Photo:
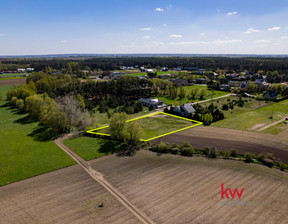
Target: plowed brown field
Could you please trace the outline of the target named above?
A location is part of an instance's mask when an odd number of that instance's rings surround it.
[[[288,163],[288,136],[280,135],[275,135],[258,133],[246,131],[223,128],[200,126],[192,128],[154,140],[152,142],[158,143],[159,141],[163,141],[169,143],[184,144],[182,143],[188,142],[195,147],[199,148],[203,148],[207,146],[213,146],[220,150],[224,150],[237,149],[239,153],[243,153],[250,152],[257,154],[269,152],[274,154],[278,159],[284,162]]]
[[[26,84],[26,79],[10,79],[6,80],[0,80],[0,86],[4,86],[15,85],[21,85]]]
[[[179,156],[167,155],[158,156],[154,153],[147,151],[138,151],[134,157],[117,157],[113,155],[91,161],[90,165],[99,172],[133,204],[156,223],[162,224],[225,223],[277,223],[283,224],[288,222],[288,174],[275,169],[271,169],[261,165],[251,164],[246,164],[242,162],[221,160],[211,160],[196,157],[188,158]],[[113,224],[140,223],[131,213],[98,184],[77,165],[5,186],[0,188],[0,211],[1,223],[101,223]],[[225,206],[221,203],[228,200],[221,199],[221,183],[233,190],[245,188],[241,200],[244,204],[249,202],[255,205],[232,207]],[[104,202],[103,209],[98,207],[99,202]]]

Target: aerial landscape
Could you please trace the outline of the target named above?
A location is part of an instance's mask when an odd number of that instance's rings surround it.
[[[84,0],[56,1],[15,0],[2,2],[0,28],[0,223],[41,223],[157,224],[272,223],[288,224],[288,4],[287,0],[271,1],[244,1],[235,2],[224,0],[194,2],[189,0],[173,1],[101,1]]]

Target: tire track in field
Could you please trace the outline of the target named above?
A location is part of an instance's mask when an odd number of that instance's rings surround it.
[[[109,192],[121,203],[129,210],[131,211],[133,215],[137,217],[142,223],[147,224],[154,224],[154,222],[145,214],[137,208],[129,201],[128,201],[124,195],[115,188],[104,178],[102,173],[98,172],[88,165],[89,164],[85,161],[75,153],[70,150],[67,146],[63,144],[63,140],[68,136],[64,136],[64,137],[59,138],[54,141],[56,145],[62,149],[65,152],[83,168],[91,177],[101,185]]]

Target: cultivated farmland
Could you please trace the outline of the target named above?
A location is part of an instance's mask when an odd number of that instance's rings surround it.
[[[169,155],[158,156],[154,153],[147,151],[138,151],[134,157],[119,157],[112,155],[95,160],[90,162],[93,168],[103,173],[105,178],[124,195],[134,205],[156,223],[174,224],[189,223],[275,223],[287,223],[288,217],[287,211],[288,207],[288,174],[281,171],[254,164],[247,164],[235,161],[217,160],[209,160],[205,158],[191,157],[193,158]],[[0,214],[4,223],[112,223],[140,223],[133,215],[77,166],[73,166],[9,185],[0,188]],[[225,184],[225,188],[238,189],[245,188],[240,200],[247,204],[236,207],[223,206],[222,202],[227,200],[221,198],[221,183]],[[105,203],[103,208],[97,207],[101,202]],[[255,206],[247,205],[248,201]]]
[[[197,148],[203,148],[207,146],[213,146],[220,150],[226,150],[237,149],[239,153],[243,153],[250,152],[257,154],[264,153],[272,153],[279,159],[288,164],[288,142],[287,135],[276,135],[257,133],[252,132],[248,131],[236,130],[224,128],[211,127],[203,126],[198,126],[193,128],[189,129],[157,139],[153,140],[154,144],[155,143],[162,141],[169,143],[175,143],[180,145],[188,141],[193,146]]]

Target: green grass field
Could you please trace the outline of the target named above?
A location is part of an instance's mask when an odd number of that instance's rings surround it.
[[[175,105],[179,105],[185,103],[187,103],[188,100],[187,95],[190,94],[192,88],[198,88],[199,90],[204,89],[206,90],[206,94],[204,98],[202,100],[204,100],[211,99],[212,94],[212,90],[208,90],[207,86],[204,86],[194,85],[192,86],[188,86],[182,87],[185,89],[186,93],[186,97],[182,98],[177,97],[176,99],[171,99],[168,95],[166,96],[160,96],[154,97],[164,101],[164,104],[168,104],[167,105],[171,104],[175,106]],[[213,91],[213,98],[219,97],[222,96],[229,94],[229,92],[217,91]],[[201,101],[201,99],[199,99],[199,95],[198,96],[197,95],[195,99],[189,99],[189,102],[194,101],[192,102],[197,102]],[[199,94],[199,91],[198,93]]]
[[[195,124],[194,122],[175,117],[169,116],[171,115],[160,114],[142,118],[130,122],[135,122],[139,124],[143,131],[141,138],[142,139],[148,139],[175,131],[192,125]],[[106,128],[95,131],[95,132],[109,134],[109,128]]]
[[[229,109],[228,111],[224,111],[225,119],[214,123],[211,126],[228,128],[244,130],[250,130],[255,131],[280,120],[284,118],[284,117],[288,115],[288,100],[283,101],[276,103],[271,102],[267,103],[264,101],[256,101],[254,98],[250,101],[246,102],[243,107],[234,106],[233,110]],[[271,128],[264,131],[266,133],[276,134],[280,132],[280,129],[274,130]],[[222,104],[227,102],[227,99],[223,99],[218,105],[220,109]],[[273,115],[273,119],[269,118]]]
[[[22,77],[23,77],[23,76],[28,74],[26,73],[6,73],[4,74],[0,74],[0,78],[2,79],[3,78],[8,78],[19,77],[17,78]]]
[[[86,161],[94,159],[113,153],[114,151],[115,144],[110,140],[104,139],[100,139],[88,137],[79,137],[81,138],[67,139],[64,140],[64,144],[66,145],[73,151]]]
[[[1,86],[0,89],[0,97],[1,95],[0,100],[5,100],[6,98],[6,94],[11,87],[12,89],[12,86]]]
[[[53,141],[40,141],[35,139],[39,136],[38,122],[31,122],[26,114],[20,114],[17,109],[12,109],[8,106],[5,105],[7,101],[0,101],[0,186],[48,172],[75,164],[75,162],[64,152],[59,148],[56,145]],[[5,95],[9,87],[5,86],[0,88],[1,95]]]

